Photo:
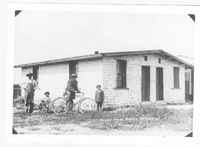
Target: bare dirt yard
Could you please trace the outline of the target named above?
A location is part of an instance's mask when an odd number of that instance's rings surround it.
[[[136,135],[159,136],[184,136],[192,131],[192,126],[193,110],[192,105],[175,105],[171,106],[167,105],[151,105],[144,105],[128,106],[123,108],[119,108],[111,110],[107,109],[102,112],[87,112],[82,114],[74,112],[74,113],[57,114],[51,113],[52,114],[35,112],[31,115],[26,113],[21,109],[14,109],[14,122],[13,127],[17,130],[19,134],[54,134],[83,135]]]

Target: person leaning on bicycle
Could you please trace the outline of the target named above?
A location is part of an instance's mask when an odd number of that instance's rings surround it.
[[[78,81],[75,79],[77,79],[77,75],[76,74],[72,74],[69,80],[68,81],[67,86],[64,93],[64,96],[67,96],[66,104],[68,108],[68,111],[72,111],[73,109],[73,101],[75,98],[76,92],[79,93],[80,93],[79,89],[78,88]]]

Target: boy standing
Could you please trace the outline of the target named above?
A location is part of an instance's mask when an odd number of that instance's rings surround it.
[[[95,93],[95,99],[97,106],[97,111],[98,111],[102,110],[102,106],[104,101],[104,92],[101,88],[101,85],[97,85],[96,87],[97,89]]]

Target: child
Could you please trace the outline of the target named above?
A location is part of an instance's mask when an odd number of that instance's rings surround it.
[[[40,111],[47,110],[45,111],[50,112],[50,101],[51,103],[50,95],[50,91],[49,93],[48,91],[44,93],[45,96],[41,102],[39,107],[40,109]]]
[[[96,87],[97,89],[95,93],[95,99],[97,106],[97,111],[98,111],[102,110],[102,106],[104,101],[104,92],[101,88],[101,85],[97,85]]]

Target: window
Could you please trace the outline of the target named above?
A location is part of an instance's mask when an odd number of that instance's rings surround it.
[[[126,88],[126,75],[127,65],[127,61],[123,60],[117,60],[117,88]]]
[[[179,67],[175,67],[173,68],[174,80],[174,88],[180,88],[180,86],[179,81],[180,83],[179,78]]]
[[[144,56],[144,60],[147,61],[148,60],[147,56]]]

